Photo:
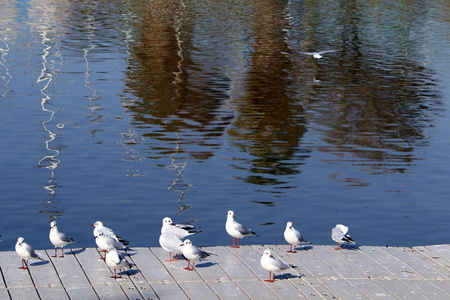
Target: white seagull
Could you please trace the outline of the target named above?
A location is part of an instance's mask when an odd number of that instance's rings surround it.
[[[165,217],[162,221],[161,233],[169,233],[177,236],[178,238],[182,239],[192,234],[200,232],[200,231],[196,229],[193,225],[187,224],[175,224],[169,217]]]
[[[57,248],[60,247],[61,249],[61,256],[59,257],[64,257],[64,252],[63,247],[71,243],[77,243],[79,242],[75,240],[64,233],[59,231],[57,225],[56,221],[52,220],[54,221],[51,221],[50,226],[49,238],[51,242],[55,247],[55,253],[53,257],[57,257]]]
[[[121,269],[128,268],[132,268],[132,264],[129,263],[123,254],[119,252],[115,249],[109,251],[108,252],[105,257],[105,261],[108,266],[109,267],[113,269],[114,269],[114,276],[111,276],[111,278],[123,278],[120,274],[121,273]],[[119,270],[119,275],[120,276],[117,276],[117,270]]]
[[[125,246],[116,240],[112,237],[108,236],[100,235],[95,238],[95,241],[97,245],[101,250],[100,252],[107,252],[115,249],[119,250],[124,249],[127,247]],[[106,258],[102,257],[104,261],[105,259]]]
[[[186,239],[182,245],[182,253],[184,257],[188,260],[188,265],[185,269],[190,271],[194,270],[195,261],[200,261],[208,256],[212,255],[211,254],[206,252],[195,246],[192,243],[189,239]]]
[[[16,243],[15,248],[17,254],[21,257],[22,261],[22,267],[19,267],[19,269],[28,269],[28,260],[31,259],[43,260],[39,255],[35,253],[34,249],[30,245],[26,243],[23,237],[19,237]]]
[[[319,59],[323,57],[323,54],[335,52],[342,51],[338,49],[334,50],[325,50],[317,52],[297,52],[300,54],[310,55],[317,59]]]
[[[165,260],[170,262],[171,261],[175,260],[176,262],[178,259],[178,254],[182,254],[182,244],[183,244],[182,240],[175,235],[174,234],[166,233],[162,233],[159,238],[159,242],[161,246],[164,250],[169,252],[169,260]],[[175,253],[175,257],[173,260],[172,258],[172,253]]]
[[[93,231],[94,238],[100,235],[113,237],[115,240],[123,244],[123,245],[127,245],[130,243],[129,242],[115,235],[114,231],[111,228],[104,226],[102,222],[101,221],[97,221],[94,223],[90,225],[95,227]]]
[[[298,230],[294,228],[292,222],[287,222],[285,231],[284,232],[284,237],[286,241],[290,244],[290,250],[286,252],[292,253],[296,253],[295,247],[299,244],[304,243],[310,243],[306,241]],[[292,250],[292,246],[294,246],[294,250]]]
[[[355,244],[355,242],[350,236],[348,233],[349,228],[346,226],[341,224],[337,224],[332,230],[331,238],[337,243],[335,250],[337,250],[341,249],[342,244],[348,243]]]
[[[260,263],[263,268],[269,271],[269,279],[265,280],[266,281],[270,282],[274,282],[275,277],[275,273],[277,273],[286,270],[290,268],[295,268],[296,266],[286,264],[281,261],[275,257],[271,254],[271,251],[266,249],[261,257]]]
[[[245,237],[246,236],[258,236],[257,234],[250,229],[248,229],[241,224],[234,220],[235,216],[233,211],[229,210],[227,214],[227,218],[226,225],[225,227],[228,234],[233,237],[233,245],[229,247],[235,248],[239,248],[240,246],[240,239]],[[236,237],[238,243],[236,246],[235,241]]]

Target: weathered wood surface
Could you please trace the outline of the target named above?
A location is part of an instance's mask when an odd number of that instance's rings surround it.
[[[47,261],[31,261],[29,270],[17,269],[21,264],[20,258],[13,252],[0,252],[0,299],[161,299],[328,299],[450,299],[450,245],[419,246],[411,248],[362,246],[358,249],[334,250],[334,246],[325,246],[313,245],[306,248],[298,247],[298,253],[287,253],[288,245],[263,245],[242,246],[238,249],[221,246],[202,248],[213,255],[203,262],[197,262],[194,271],[185,270],[187,263],[182,257],[177,261],[168,262],[169,254],[160,248],[135,248],[127,253],[127,259],[136,266],[132,269],[122,273],[122,279],[112,279],[113,270],[109,269],[95,248],[65,249],[65,258],[51,257],[54,249],[36,251]],[[274,283],[265,282],[269,273],[260,266],[260,258],[264,248],[268,248],[279,258],[286,263],[298,266],[276,275]]]

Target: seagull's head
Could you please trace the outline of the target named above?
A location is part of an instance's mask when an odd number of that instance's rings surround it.
[[[186,239],[183,243],[183,244],[180,245],[182,246],[191,246],[192,244],[192,242],[188,239]]]
[[[270,250],[266,249],[267,250],[264,250],[263,254],[264,256],[273,257],[273,255],[272,255]]]
[[[292,222],[287,222],[286,225],[287,228],[292,228],[293,225]]]
[[[52,220],[50,223],[50,228],[53,228],[57,226],[57,225],[56,221]]]
[[[173,225],[172,226],[176,224],[170,219],[172,218],[166,217],[163,219],[163,225],[165,224],[169,225]]]
[[[230,218],[234,218],[235,216],[233,211],[231,210],[229,210],[227,214],[227,217]]]
[[[17,244],[21,245],[21,244],[25,242],[24,238],[23,237],[19,237],[17,241]]]
[[[96,221],[95,223],[91,224],[91,226],[100,227],[104,226],[102,225],[104,224],[100,221]]]

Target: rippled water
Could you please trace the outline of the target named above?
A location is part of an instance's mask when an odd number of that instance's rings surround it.
[[[317,244],[331,244],[330,231],[337,222],[349,225],[351,236],[361,244],[380,245],[411,245],[448,243],[450,195],[449,148],[450,4],[443,0],[352,1],[310,0],[300,1],[159,1],[6,0],[0,13],[0,97],[1,170],[0,217],[1,250],[12,250],[18,236],[23,236],[36,248],[52,248],[47,236],[50,220],[57,219],[62,230],[80,240],[82,246],[94,246],[91,223],[99,219],[137,246],[157,246],[162,217],[171,216],[176,222],[191,221],[204,231],[191,239],[198,245],[220,245],[232,242],[224,227],[227,210],[234,209],[238,220],[260,234],[259,238],[246,238],[243,243],[284,243],[282,234],[286,221],[293,221],[307,239]],[[301,52],[337,49],[318,59]]]

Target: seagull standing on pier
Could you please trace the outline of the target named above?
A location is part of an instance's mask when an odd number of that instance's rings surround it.
[[[166,233],[162,233],[159,238],[159,242],[161,246],[165,251],[169,252],[169,260],[165,260],[168,261],[177,261],[178,259],[178,254],[182,254],[183,250],[182,244],[183,244],[182,240],[175,235],[174,234]],[[173,260],[172,257],[172,253],[175,253],[175,257]]]
[[[16,243],[15,248],[17,254],[21,257],[22,261],[22,267],[19,267],[19,269],[28,269],[28,260],[31,259],[43,260],[39,255],[35,253],[34,249],[30,245],[26,243],[23,237],[19,237]]]
[[[284,232],[284,237],[286,241],[290,244],[290,250],[286,252],[292,253],[296,253],[295,247],[299,244],[304,243],[310,243],[306,241],[298,230],[294,228],[292,222],[287,222],[285,231]],[[292,246],[294,246],[294,250],[293,251]]]
[[[90,225],[95,227],[93,231],[94,238],[100,235],[112,237],[113,238],[124,245],[129,245],[129,242],[115,235],[114,231],[111,228],[104,226],[102,222],[101,221],[97,221],[94,223]]]
[[[341,224],[337,224],[332,230],[332,234],[331,235],[332,239],[336,242],[337,246],[336,246],[335,250],[339,250],[343,247],[341,246],[346,243],[355,244],[355,242],[350,236],[348,233],[349,228],[346,226]]]
[[[181,245],[182,247],[182,253],[184,257],[188,260],[188,266],[184,269],[191,271],[195,270],[194,269],[195,261],[200,261],[208,256],[212,255],[211,254],[206,252],[195,246],[192,243],[188,238],[187,240],[183,241],[185,242]]]
[[[59,257],[64,257],[64,252],[63,247],[71,243],[77,243],[79,242],[75,240],[64,233],[59,231],[57,225],[56,221],[52,220],[54,221],[51,221],[50,226],[49,238],[52,244],[54,245],[55,249],[55,253],[53,257],[57,257],[57,248],[60,247],[61,249],[61,256]]]
[[[120,274],[121,273],[121,269],[128,268],[132,268],[132,264],[129,263],[123,254],[119,252],[115,249],[109,251],[108,252],[105,257],[105,261],[108,266],[109,267],[113,269],[114,269],[114,276],[111,276],[111,278],[123,278]],[[117,270],[119,270],[119,275],[118,277],[117,275]]]
[[[107,252],[115,249],[118,250],[125,249],[126,247],[112,237],[108,236],[100,235],[95,238],[95,241],[97,245],[101,250],[100,252]],[[104,258],[103,256],[102,258],[104,261],[106,257],[106,253]]]
[[[286,270],[290,268],[295,268],[296,266],[286,264],[272,255],[271,251],[266,249],[261,257],[260,263],[263,268],[269,271],[269,279],[268,279],[264,281],[270,282],[274,282],[275,277],[275,273],[277,273]]]
[[[174,235],[181,239],[196,233],[201,232],[201,231],[196,229],[193,225],[189,224],[175,224],[169,217],[165,217],[162,222],[161,233],[169,233]]]
[[[227,218],[226,225],[225,227],[228,234],[233,237],[233,245],[229,247],[236,248],[240,248],[240,239],[245,237],[246,236],[258,236],[257,234],[250,229],[249,229],[245,227],[241,224],[234,220],[235,216],[233,211],[229,210],[227,214]],[[237,237],[237,244],[236,246],[235,240]]]

